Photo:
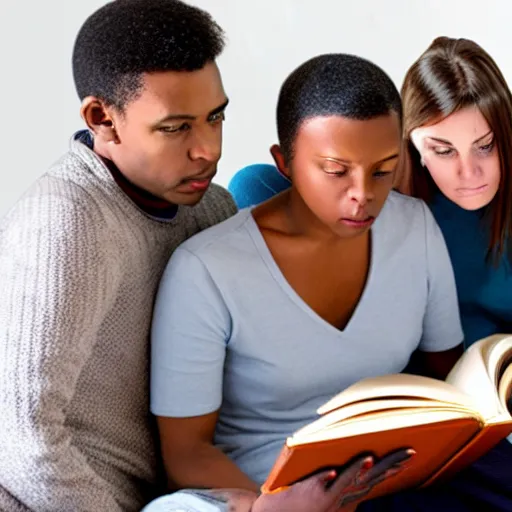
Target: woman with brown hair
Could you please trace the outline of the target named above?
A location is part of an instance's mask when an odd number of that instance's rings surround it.
[[[466,347],[484,337],[501,332],[512,332],[512,181],[510,175],[512,167],[512,95],[500,70],[490,55],[472,40],[441,37],[436,39],[407,72],[401,91],[403,106],[402,144],[397,172],[399,190],[427,201],[443,233],[453,265]],[[487,510],[508,510],[512,487],[512,447],[506,439],[453,483],[465,496],[471,496],[485,504]]]
[[[436,39],[407,72],[402,89],[402,97],[404,113],[401,157],[398,168],[399,188],[402,192],[424,199],[430,206],[446,240],[455,273],[466,346],[488,335],[512,331],[512,274],[511,270],[512,192],[512,95],[502,74],[493,59],[478,45],[470,40],[441,37]]]

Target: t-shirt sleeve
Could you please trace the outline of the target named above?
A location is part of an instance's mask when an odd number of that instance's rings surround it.
[[[425,216],[425,240],[427,271],[427,280],[428,292],[427,305],[423,323],[423,333],[419,349],[426,352],[438,352],[448,350],[460,344],[463,340],[463,335],[460,318],[454,274],[447,248],[441,231],[432,214],[426,205],[422,204]]]
[[[222,387],[226,346],[230,333],[230,315],[219,290],[208,270],[198,257],[186,249],[181,247],[174,252],[164,273],[156,299],[152,328],[151,351],[151,410],[155,415],[169,417],[186,417],[203,415],[219,410],[222,400]]]

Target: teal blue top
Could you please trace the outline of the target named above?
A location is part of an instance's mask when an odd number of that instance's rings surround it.
[[[501,332],[512,333],[512,275],[510,263],[505,255],[496,267],[486,259],[488,244],[488,229],[482,221],[482,211],[466,211],[439,194],[430,206],[436,220],[440,227],[446,242],[454,270],[466,347],[484,337]],[[288,188],[290,183],[274,166],[267,164],[255,164],[240,170],[233,178],[228,187],[239,207],[244,207],[257,204]]]
[[[462,323],[465,337],[465,345],[468,346],[480,339],[496,333],[512,331],[512,276],[510,263],[506,255],[495,265],[486,259],[489,240],[488,235],[489,231],[483,219],[481,210],[473,211],[464,210],[439,193],[430,206],[445,238],[455,275]]]

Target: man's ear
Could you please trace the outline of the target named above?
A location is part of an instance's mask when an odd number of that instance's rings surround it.
[[[279,172],[289,179],[290,179],[290,173],[287,165],[286,164],[286,160],[282,151],[278,144],[273,144],[270,148],[270,152],[273,158],[277,168]]]
[[[80,114],[90,130],[93,132],[95,138],[105,143],[118,143],[119,139],[116,131],[111,109],[107,108],[104,102],[93,96],[89,96],[84,99],[81,106]]]

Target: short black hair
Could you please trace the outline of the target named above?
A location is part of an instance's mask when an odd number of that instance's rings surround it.
[[[93,13],[85,22],[79,31],[74,47],[72,61],[75,86],[81,100],[88,96],[94,96],[121,110],[130,101],[136,98],[142,87],[142,77],[144,73],[171,71],[193,71],[201,69],[209,62],[215,60],[224,48],[224,32],[207,12],[178,0],[114,0]]]
[[[365,120],[395,112],[402,118],[402,109],[400,95],[391,78],[379,67],[366,59],[348,54],[323,54],[306,61],[288,76],[281,88],[277,108],[277,127],[280,146],[285,158],[289,162],[293,157],[293,146],[298,131],[303,122],[310,118],[322,116],[340,116],[352,119]]]

